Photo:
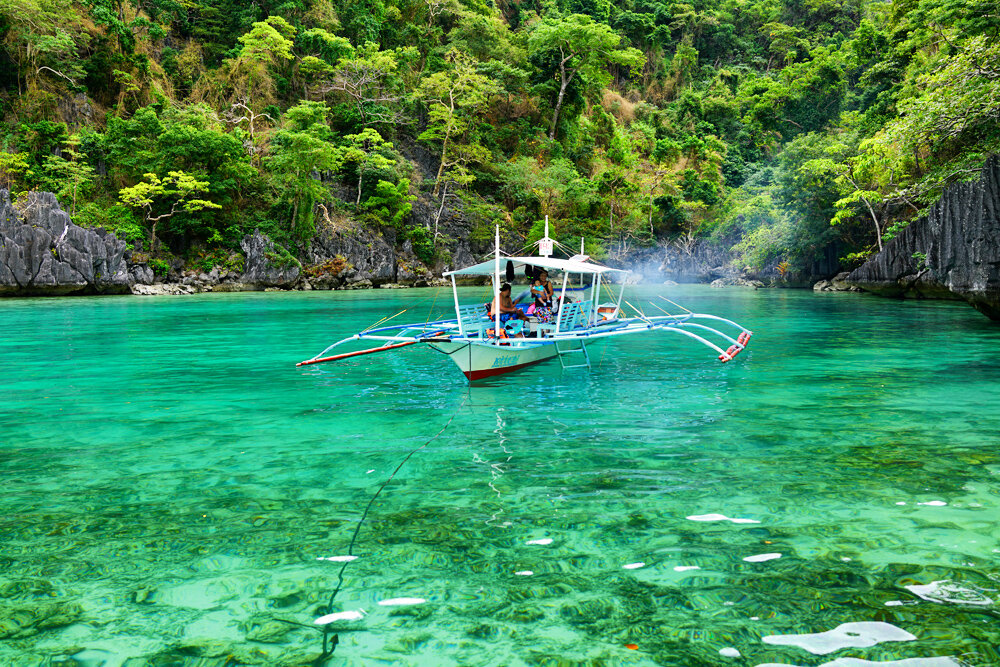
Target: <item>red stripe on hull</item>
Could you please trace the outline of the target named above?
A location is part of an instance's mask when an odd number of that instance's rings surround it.
[[[514,371],[542,362],[552,357],[546,357],[529,362],[506,367],[485,369],[486,370],[469,371],[463,372],[470,381],[474,381],[488,377],[504,374]]]

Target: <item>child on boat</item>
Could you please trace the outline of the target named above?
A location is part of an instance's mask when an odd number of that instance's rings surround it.
[[[552,298],[554,290],[548,280],[548,274],[543,269],[534,280],[531,287],[531,293],[534,300],[534,305],[533,314],[543,323],[551,320],[552,314]]]

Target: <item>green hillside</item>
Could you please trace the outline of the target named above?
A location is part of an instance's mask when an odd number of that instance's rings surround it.
[[[686,247],[706,236],[732,248],[751,270],[802,271],[831,246],[847,267],[875,250],[937,197],[946,184],[975,175],[984,157],[1000,145],[1000,14],[994,0],[688,0],[563,0],[496,4],[483,0],[150,0],[137,5],[126,1],[0,0],[0,188],[53,190],[80,224],[110,228],[159,268],[172,256],[223,262],[247,232],[259,227],[295,254],[322,227],[351,223],[390,231],[428,263],[444,259],[451,239],[409,214],[415,195],[462,207],[474,241],[487,241],[497,220],[510,238],[538,238],[543,217],[549,215],[559,237],[593,239],[592,254],[611,257],[659,241]],[[421,172],[409,158],[419,147],[435,155],[434,168]]]

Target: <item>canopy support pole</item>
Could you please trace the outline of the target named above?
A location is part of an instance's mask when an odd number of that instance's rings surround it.
[[[495,308],[494,317],[494,332],[496,345],[500,345],[500,313],[501,309],[500,296],[500,241],[499,224],[495,225],[495,263],[494,286],[494,304]]]
[[[460,311],[460,307],[457,292],[457,282],[454,274],[451,275],[451,280],[453,292],[453,297],[455,308],[456,317],[458,324],[460,336],[464,336],[465,334]]]

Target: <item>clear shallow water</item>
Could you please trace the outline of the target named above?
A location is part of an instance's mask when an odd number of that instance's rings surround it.
[[[756,331],[749,350],[727,366],[678,335],[635,336],[592,347],[593,371],[561,370],[556,360],[470,387],[445,356],[415,347],[324,366],[293,367],[333,341],[408,306],[400,321],[434,317],[449,306],[450,291],[427,290],[13,300],[0,301],[0,664],[157,665],[307,664],[319,652],[319,633],[275,619],[311,624],[336,584],[340,563],[316,559],[345,554],[366,502],[407,453],[425,443],[455,415],[448,429],[409,460],[375,503],[361,530],[334,611],[365,609],[363,621],[338,623],[340,644],[330,665],[808,665],[835,664],[1000,665],[1000,328],[962,304],[888,301],[866,296],[795,291],[662,287],[636,290],[644,304],[660,293],[691,308],[734,318]],[[380,606],[392,598],[423,598],[422,604]]]

